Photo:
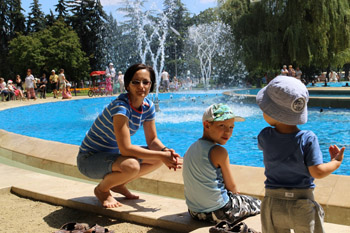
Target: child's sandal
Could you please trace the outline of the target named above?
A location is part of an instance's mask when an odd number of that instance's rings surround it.
[[[68,223],[67,223],[62,226],[59,231],[54,232],[56,233],[84,233],[88,232],[89,228],[89,225],[85,223],[81,223],[72,222]]]
[[[244,222],[241,222],[236,224],[232,224],[226,221],[221,221],[215,226],[210,228],[209,231],[211,233],[259,233],[253,229],[248,227]]]
[[[108,229],[101,226],[97,224],[93,225],[89,230],[89,232],[94,233],[114,233],[114,231],[109,231]]]

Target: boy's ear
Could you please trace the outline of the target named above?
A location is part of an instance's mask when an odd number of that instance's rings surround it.
[[[203,123],[203,127],[206,129],[209,129],[210,127],[210,123],[208,121],[204,121]]]

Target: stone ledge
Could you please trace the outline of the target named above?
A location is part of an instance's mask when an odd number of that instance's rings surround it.
[[[76,156],[78,152],[78,146],[43,140],[20,135],[0,130],[0,156],[35,167],[70,176],[88,180],[85,176],[81,175],[76,166]],[[350,200],[347,195],[350,191],[350,176],[331,175],[323,179],[316,180],[315,198],[324,208],[326,214],[325,221],[333,223],[350,225]],[[148,193],[177,198],[184,199],[182,174],[181,170],[175,172],[168,170],[164,165],[161,168],[128,184],[128,188]],[[230,165],[238,186],[241,193],[253,196],[262,199],[264,195],[264,183],[265,177],[263,168],[251,167],[246,166]]]

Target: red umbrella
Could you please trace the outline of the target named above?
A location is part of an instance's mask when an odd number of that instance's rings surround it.
[[[90,73],[90,76],[96,76],[105,75],[105,71],[94,71]]]

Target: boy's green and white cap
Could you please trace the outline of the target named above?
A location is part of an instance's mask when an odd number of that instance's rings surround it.
[[[203,122],[208,121],[208,122],[219,121],[224,121],[230,119],[235,119],[235,121],[241,121],[241,122],[245,120],[243,117],[235,116],[235,115],[229,106],[228,106],[224,104],[220,103],[218,104],[214,104],[208,107],[205,111],[203,115],[202,120]]]

